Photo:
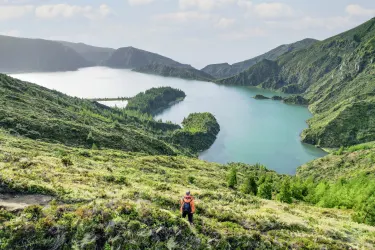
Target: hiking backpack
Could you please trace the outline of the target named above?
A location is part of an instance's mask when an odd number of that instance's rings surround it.
[[[183,208],[183,212],[187,212],[190,213],[191,211],[191,207],[190,202],[185,202],[184,200]]]

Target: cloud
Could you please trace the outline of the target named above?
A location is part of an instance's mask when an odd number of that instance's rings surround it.
[[[207,11],[212,10],[212,9],[217,7],[221,7],[228,4],[232,4],[236,2],[236,0],[179,0],[179,5],[181,9],[198,8],[198,9]]]
[[[355,4],[350,4],[352,5],[348,5],[345,10],[347,11],[345,12],[351,16],[360,16],[371,17],[375,15],[375,9],[366,9],[359,5]]]
[[[240,8],[244,9],[246,13],[246,17],[253,17],[265,20],[285,19],[292,18],[301,16],[301,13],[299,11],[295,11],[292,7],[286,4],[277,2],[254,4],[250,1],[246,0],[238,0],[237,4]]]
[[[36,7],[35,12],[36,17],[43,19],[64,18],[71,18],[77,16],[82,16],[89,19],[94,19],[108,16],[111,12],[110,7],[105,4],[99,5],[101,6],[97,8],[87,5],[88,6],[83,6],[63,4],[57,4],[55,5],[43,5]]]
[[[158,15],[154,18],[157,20],[162,21],[168,21],[183,22],[194,21],[210,20],[212,17],[212,15],[206,13],[202,13],[195,11],[189,11],[183,12],[177,12],[164,14]]]
[[[9,20],[14,19],[21,18],[30,13],[34,10],[34,7],[31,5],[22,5],[18,6],[14,5],[15,6],[0,6],[0,21],[3,20]]]
[[[229,27],[233,25],[236,21],[235,19],[224,18],[220,18],[218,22],[217,22],[215,26],[219,28],[220,28],[224,29]]]
[[[232,41],[233,40],[242,40],[250,38],[258,37],[262,37],[267,36],[267,32],[263,29],[258,27],[256,28],[252,28],[238,31],[234,31],[220,35],[221,38],[223,39]]]
[[[248,0],[238,0],[237,4],[238,4],[239,7],[244,8],[248,10],[252,10],[251,9],[253,6],[252,2]]]
[[[21,34],[21,32],[19,30],[10,30],[1,32],[0,33],[2,35],[15,37],[19,37]]]
[[[128,2],[131,6],[140,5],[146,5],[151,3],[155,1],[153,0],[128,0]]]
[[[255,5],[253,10],[256,15],[261,18],[268,19],[274,19],[287,17],[291,17],[293,16],[295,12],[294,11],[289,5],[281,3],[275,3],[277,2],[273,3],[263,3],[256,5]]]

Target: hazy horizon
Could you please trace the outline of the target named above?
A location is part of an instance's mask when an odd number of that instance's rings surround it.
[[[280,45],[291,43],[307,38],[322,40],[352,28],[372,18],[375,14],[375,1],[365,0],[352,1],[338,0],[328,2],[320,0],[312,2],[293,0],[265,1],[231,0],[125,0],[117,1],[83,0],[78,2],[71,0],[64,1],[52,0],[47,1],[35,0],[0,0],[0,35],[80,42],[95,46],[114,48],[130,46],[164,55],[180,62],[190,64],[197,68],[216,63],[233,63],[251,58],[264,53]]]

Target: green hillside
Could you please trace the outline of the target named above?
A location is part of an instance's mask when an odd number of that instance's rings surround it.
[[[302,94],[310,104],[310,109],[315,116],[309,122],[309,128],[301,135],[304,142],[325,147],[337,147],[362,143],[375,140],[373,125],[374,112],[375,70],[373,60],[375,49],[375,18],[356,28],[326,40],[318,42],[307,48],[283,55],[274,62],[263,61],[236,76],[218,81],[222,84],[258,86],[282,91],[287,93]]]
[[[241,164],[221,165],[181,156],[154,156],[107,149],[103,150],[90,150],[68,147],[58,144],[51,144],[9,135],[0,130],[0,186],[18,194],[19,199],[35,193],[49,195],[54,199],[49,206],[31,206],[21,211],[9,212],[0,209],[0,249],[181,249],[323,249],[370,249],[375,243],[375,227],[359,224],[353,221],[354,211],[346,209],[325,209],[298,202],[292,205],[262,198],[271,190],[271,197],[285,197],[285,186],[282,180],[286,177],[267,170],[261,166],[249,166]],[[195,217],[195,227],[190,227],[179,215],[179,200],[188,187],[196,198],[197,213]],[[259,187],[257,196],[246,193],[247,176],[256,176]],[[237,184],[232,188],[227,187],[227,178],[232,168],[237,168]]]
[[[12,134],[25,136],[34,139],[62,143],[68,145],[89,148],[93,147],[122,149],[127,151],[144,152],[150,154],[167,154],[173,155],[178,152],[174,147],[163,141],[167,135],[181,126],[157,122],[148,116],[132,111],[110,108],[95,102],[67,96],[56,91],[52,91],[34,84],[21,81],[4,75],[0,75],[0,126],[9,130]]]
[[[218,79],[230,77],[236,75],[263,60],[276,60],[280,56],[287,53],[308,47],[317,42],[317,40],[308,38],[291,44],[282,45],[268,52],[254,58],[233,64],[231,65],[227,63],[217,64],[213,64],[209,65],[201,70],[213,76]]]

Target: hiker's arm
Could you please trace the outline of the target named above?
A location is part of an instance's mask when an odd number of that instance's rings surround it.
[[[195,205],[194,198],[191,202],[191,209],[192,213],[195,213]]]

